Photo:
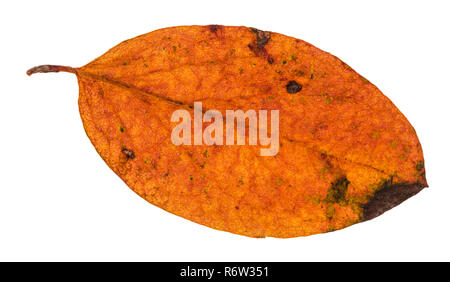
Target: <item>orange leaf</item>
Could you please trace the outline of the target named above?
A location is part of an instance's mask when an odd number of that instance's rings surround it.
[[[85,131],[100,155],[111,169],[136,193],[151,203],[179,216],[213,228],[253,237],[295,237],[336,230],[377,216],[412,196],[427,186],[422,150],[414,129],[394,104],[372,84],[337,58],[301,40],[275,33],[244,27],[215,26],[184,26],[161,29],[123,42],[82,68],[44,65],[30,69],[27,73],[67,71],[76,74],[80,87],[79,107]],[[170,135],[177,124],[170,119],[176,110],[186,110],[190,117],[216,109],[224,118],[227,110],[253,110],[260,116],[260,110],[279,110],[279,148],[274,156],[262,156],[260,151],[269,145],[250,145],[251,124],[245,129],[245,145],[208,145],[200,138],[201,145],[194,145],[194,135],[186,139],[192,141],[191,145],[174,145]],[[194,113],[194,102],[201,102],[202,110]],[[224,139],[227,132],[224,124],[222,133],[217,129],[213,135],[223,133]],[[204,133],[210,123],[205,122],[200,129]],[[269,133],[274,133],[275,127],[268,125]],[[258,121],[257,130],[261,130],[264,124]],[[232,141],[237,141],[238,135],[232,134]],[[270,125],[271,113],[266,119]]]

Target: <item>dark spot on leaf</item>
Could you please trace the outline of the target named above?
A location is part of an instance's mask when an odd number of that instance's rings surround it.
[[[208,27],[210,31],[216,34],[217,34],[217,31],[222,29],[224,27],[220,25],[209,25]]]
[[[261,50],[262,49],[263,49],[265,45],[269,42],[270,38],[271,35],[269,31],[265,31],[259,30],[255,28],[251,28],[251,31],[256,34],[257,38],[256,39],[256,47]]]
[[[286,89],[288,93],[293,94],[297,93],[298,92],[302,89],[302,85],[298,84],[296,81],[292,80],[286,84]]]
[[[265,45],[269,42],[270,38],[270,32],[266,31],[262,31],[254,28],[250,28],[251,31],[256,34],[256,40],[252,42],[252,43],[248,45],[249,49],[257,56],[266,59],[269,64],[273,64],[274,60],[272,56],[270,56],[265,48]]]
[[[303,71],[299,70],[295,70],[295,73],[299,76],[304,76],[305,73]]]
[[[122,148],[121,152],[129,159],[134,159],[135,157],[135,155],[133,151],[124,147],[125,148]]]
[[[392,179],[384,183],[379,190],[377,190],[367,203],[361,206],[362,207],[363,215],[362,220],[364,221],[369,220],[378,216],[398,205],[419,192],[428,185],[421,183],[404,183],[392,184]]]

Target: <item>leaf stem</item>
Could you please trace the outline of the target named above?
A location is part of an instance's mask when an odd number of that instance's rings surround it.
[[[68,66],[48,65],[42,65],[31,68],[27,71],[27,75],[29,75],[29,76],[35,73],[39,73],[58,72],[62,72],[77,73],[77,70],[74,68]]]

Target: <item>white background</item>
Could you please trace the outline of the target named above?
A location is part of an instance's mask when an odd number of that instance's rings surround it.
[[[449,128],[450,76],[449,1],[341,1],[141,1],[40,1],[2,1],[0,5],[1,46],[0,77],[1,85],[0,116],[0,260],[37,261],[119,260],[134,261],[204,261],[261,261],[422,260],[450,260],[450,187]],[[123,40],[164,27],[192,24],[244,25],[277,32],[303,39],[337,56],[380,88],[407,117],[416,130],[423,147],[429,188],[378,218],[333,233],[288,239],[254,239],[214,230],[173,215],[151,205],[136,195],[111,171],[97,154],[83,130],[77,107],[78,88],[75,76],[68,73],[25,75],[27,69],[38,64],[59,64],[77,67],[87,63]]]

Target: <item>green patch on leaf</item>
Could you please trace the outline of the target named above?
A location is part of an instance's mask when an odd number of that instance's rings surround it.
[[[380,136],[380,132],[376,130],[377,131],[372,132],[371,137],[375,139],[378,139]]]
[[[389,145],[391,145],[389,146],[393,148],[397,147],[398,143],[397,141],[391,141]]]
[[[338,179],[335,182],[331,183],[331,187],[328,189],[326,199],[325,197],[325,202],[330,203],[346,204],[346,196],[348,188],[348,186],[350,183],[346,177],[343,177]]]
[[[280,177],[278,177],[276,182],[278,186],[279,185],[283,183],[283,179]]]
[[[417,162],[415,168],[418,172],[422,171],[424,168],[424,162],[420,160],[420,161]]]

